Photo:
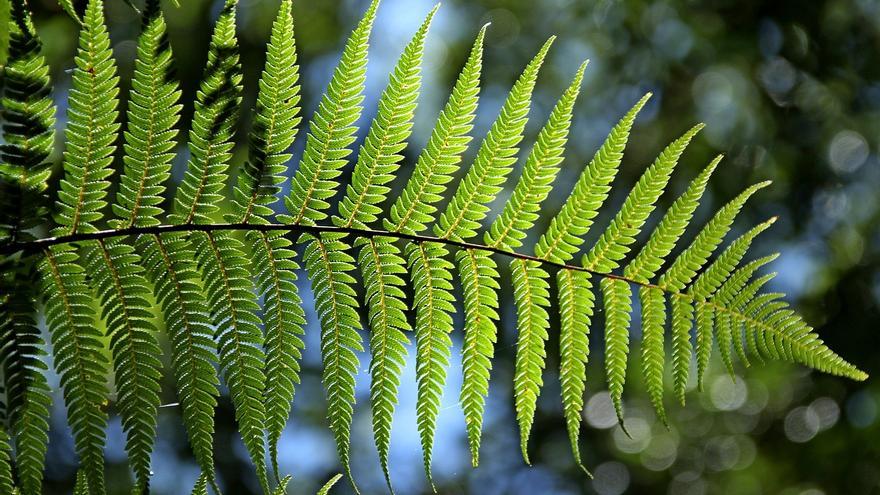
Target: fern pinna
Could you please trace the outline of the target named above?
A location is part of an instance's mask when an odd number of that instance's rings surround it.
[[[523,457],[528,463],[528,441],[543,383],[548,341],[558,335],[562,410],[575,460],[580,465],[579,441],[592,327],[602,320],[606,382],[621,425],[626,425],[622,401],[628,364],[635,358],[660,421],[665,422],[666,361],[670,361],[673,396],[682,403],[693,359],[701,386],[714,346],[731,374],[735,357],[744,363],[781,359],[861,381],[867,376],[827,348],[809,325],[775,294],[761,291],[774,275],[758,272],[777,255],[748,260],[748,247],[776,218],[746,231],[718,252],[746,201],[768,183],[754,184],[720,208],[687,245],[682,240],[721,157],[710,162],[648,232],[643,231],[700,124],[669,144],[643,173],[594,245],[584,250],[584,242],[609,197],[634,123],[651,94],[639,99],[612,129],[543,233],[533,231],[562,164],[587,62],[578,68],[522,159],[522,172],[501,212],[490,222],[491,205],[514,173],[542,63],[550,56],[552,37],[523,69],[467,167],[462,167],[478,105],[486,25],[481,30],[406,184],[391,198],[417,112],[422,60],[436,6],[416,30],[393,69],[357,155],[352,160],[363,105],[369,43],[380,1],[374,0],[351,35],[305,135],[305,149],[292,175],[287,173],[302,117],[292,0],[282,0],[272,27],[252,118],[247,156],[233,184],[229,183],[242,90],[234,0],[226,0],[216,22],[188,136],[189,163],[168,211],[164,206],[183,105],[159,0],[146,0],[130,92],[121,96],[101,0],[90,0],[80,16],[69,1],[63,5],[82,25],[68,100],[62,177],[51,211],[48,188],[55,121],[48,72],[25,0],[11,1],[8,54],[3,70],[0,250],[2,256],[0,490],[40,493],[51,399],[43,357],[48,349],[36,324],[40,299],[80,464],[76,493],[104,493],[104,448],[108,409],[120,415],[136,494],[148,492],[163,369],[159,343],[168,334],[171,369],[189,442],[201,471],[192,493],[220,490],[214,471],[214,415],[223,380],[234,406],[237,423],[263,493],[283,493],[289,478],[278,471],[278,446],[298,384],[306,318],[296,283],[302,264],[315,296],[329,422],[344,472],[350,476],[350,442],[359,352],[369,347],[370,405],[379,464],[390,488],[389,447],[402,370],[413,347],[417,382],[416,416],[426,475],[431,478],[432,449],[455,337],[461,340],[463,382],[458,396],[474,465],[478,463],[483,419],[498,332],[501,286],[497,258],[509,257],[517,331],[513,392]],[[629,353],[634,289],[639,299],[642,339],[640,356]],[[117,156],[122,168],[113,204],[107,196]],[[292,180],[282,213],[276,203],[289,174]],[[124,134],[118,108],[121,97],[127,99]],[[462,328],[456,328],[457,297],[464,308]],[[150,301],[157,301],[162,324],[156,324]],[[106,381],[111,372],[116,390],[113,402]],[[47,226],[53,237],[36,237]],[[342,171],[353,161],[350,180]],[[648,240],[635,250],[640,234]]]

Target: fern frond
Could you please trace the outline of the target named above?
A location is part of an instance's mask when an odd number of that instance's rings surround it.
[[[618,267],[620,261],[625,257],[666,186],[680,157],[694,136],[702,129],[704,125],[697,125],[669,145],[644,173],[626,199],[618,213],[595,245],[583,258],[583,266],[589,270],[601,273],[607,273]],[[620,422],[623,427],[622,395],[626,372],[629,338],[631,289],[627,283],[621,280],[603,279],[601,284],[606,308],[606,370],[610,395]]]
[[[334,225],[362,228],[375,222],[382,210],[378,205],[385,199],[390,188],[386,184],[392,181],[403,157],[400,153],[406,146],[406,142],[411,133],[414,113],[421,84],[421,63],[427,33],[439,3],[430,12],[405,49],[393,70],[388,84],[380,97],[377,113],[358,155],[351,182],[344,197],[339,205],[339,216],[333,218]]]
[[[243,244],[228,232],[198,232],[191,236],[216,331],[221,369],[234,405],[240,433],[256,469],[257,476],[264,493],[269,493],[264,444],[265,408],[263,396],[265,386],[263,336],[256,313],[259,309],[247,258],[242,250]],[[241,96],[241,74],[235,29],[236,0],[227,0],[214,27],[205,74],[198,94],[190,139],[191,156],[185,177],[177,191],[174,214],[170,218],[173,223],[210,223],[218,210],[234,143],[232,139]]]
[[[417,397],[417,420],[422,444],[424,468],[429,481],[433,485],[431,473],[431,463],[436,421],[440,411],[441,398],[446,381],[452,345],[450,335],[453,329],[454,301],[451,270],[455,267],[446,259],[447,249],[440,243],[414,243],[407,246],[407,255],[414,292],[414,305],[416,309],[416,339],[417,345],[416,368],[418,392]]]
[[[673,387],[674,393],[679,402],[683,406],[685,402],[685,394],[690,368],[691,357],[693,349],[690,338],[694,308],[691,300],[681,295],[674,294],[670,296],[671,314],[672,358]]]
[[[712,308],[702,304],[695,304],[695,323],[696,329],[695,348],[695,352],[697,360],[697,382],[699,391],[703,391],[703,379],[708,366],[711,355],[713,330],[715,322]]]
[[[36,288],[32,282],[38,277],[32,264],[28,269],[12,272],[11,289],[0,301],[0,333],[2,340],[0,347],[4,355],[3,366],[7,416],[6,421],[14,440],[16,465],[21,492],[28,495],[41,493],[44,463],[48,444],[49,410],[51,403],[50,390],[46,379],[47,367],[42,360],[44,343],[34,317],[36,313]]]
[[[725,251],[704,271],[697,278],[687,291],[697,302],[701,302],[712,296],[719,287],[724,283],[743,257],[756,236],[768,228],[776,221],[775,217],[755,227],[731,243]],[[697,306],[697,345],[698,367],[698,387],[702,390],[704,374],[707,368],[711,352],[713,321],[713,311],[711,307],[701,311],[702,305]],[[728,369],[732,371],[732,365],[729,354],[730,345],[726,313],[719,319],[714,319],[715,323],[720,325],[718,329],[721,352],[722,357]]]
[[[41,224],[47,212],[46,191],[51,170],[50,164],[45,163],[51,151],[54,139],[55,107],[51,97],[52,88],[49,78],[49,69],[41,52],[41,42],[34,27],[26,1],[20,0],[12,3],[8,18],[2,27],[9,34],[8,57],[3,68],[3,91],[0,100],[0,115],[3,121],[3,142],[0,146],[0,234],[3,238],[1,242],[32,239],[25,231]]]
[[[388,455],[393,414],[397,399],[397,391],[400,384],[400,375],[406,359],[406,345],[410,344],[405,332],[411,330],[405,314],[407,307],[403,301],[405,296],[402,288],[405,284],[401,276],[406,270],[398,249],[390,240],[383,238],[364,239],[359,256],[359,262],[366,292],[366,302],[370,327],[371,375],[370,397],[373,416],[373,431],[382,469],[388,486],[392,487],[388,465]]]
[[[196,98],[194,114],[189,139],[190,157],[184,177],[177,190],[174,201],[174,212],[168,217],[171,224],[198,223],[211,223],[219,210],[219,205],[223,200],[223,193],[233,146],[233,137],[241,99],[241,72],[235,26],[237,0],[226,0],[214,27],[209,47],[208,60]]]
[[[720,310],[716,310],[716,317],[722,326],[716,333],[719,344],[719,350],[731,376],[733,376],[732,361],[729,351],[732,344],[737,355],[745,366],[750,366],[750,361],[746,354],[739,323],[733,315]],[[746,289],[747,284],[755,272],[760,268],[776,259],[779,254],[773,254],[750,262],[735,271],[711,298],[713,302],[723,307],[733,307],[734,300]]]
[[[535,249],[536,255],[540,258],[562,263],[569,261],[577,253],[601,206],[607,197],[610,190],[610,185],[616,174],[623,156],[623,151],[628,140],[630,131],[637,115],[650,97],[650,93],[645,96],[617,123],[578,180],[572,192],[559,213],[552,219],[549,227],[539,240]]]
[[[744,305],[752,301],[763,286],[775,277],[777,273],[770,273],[756,279],[747,284],[739,294],[735,297],[730,306],[735,311],[739,311],[740,315],[734,314],[735,324],[739,327],[743,327],[743,340],[746,346],[752,354],[752,358],[762,363],[764,362],[762,357],[755,351],[751,332],[745,326],[745,318],[742,312]],[[742,355],[746,356],[746,349],[742,349]],[[748,362],[747,358],[744,362]]]
[[[160,352],[156,336],[157,330],[151,321],[150,305],[148,301],[149,285],[140,265],[140,258],[133,248],[118,238],[107,241],[97,241],[86,248],[87,267],[91,276],[92,285],[98,296],[109,331],[111,353],[116,380],[117,400],[123,428],[126,434],[126,449],[137,480],[135,493],[144,493],[148,490],[150,474],[150,459],[156,430],[160,388],[161,364],[158,358]]]
[[[412,127],[412,120],[421,83],[420,68],[427,31],[439,5],[434,7],[405,49],[392,72],[389,82],[379,101],[377,115],[372,124],[355,166],[352,181],[339,207],[339,215],[332,219],[337,226],[362,228],[374,222],[382,211],[378,206],[385,198],[390,188],[385,185],[393,179]],[[404,261],[392,239],[376,238],[357,243],[360,248],[360,265],[365,285],[371,335],[371,402],[373,413],[373,429],[380,461],[389,489],[391,484],[388,468],[388,453],[393,412],[396,402],[401,370],[405,361],[407,338],[403,332],[412,330],[405,316],[406,305],[401,287],[404,283],[400,275],[406,272]]]
[[[589,355],[589,337],[591,320],[594,311],[595,297],[592,290],[591,275],[587,272],[564,269],[557,272],[557,283],[559,302],[560,324],[560,335],[559,339],[560,353],[559,375],[561,382],[563,410],[573,455],[577,464],[582,467],[580,456],[579,441],[580,424],[582,420],[586,374],[586,367]]]
[[[292,477],[288,475],[283,478],[279,479],[278,485],[275,488],[272,493],[274,495],[287,495],[287,487]]]
[[[474,162],[460,183],[447,208],[441,215],[434,227],[434,232],[438,237],[462,240],[476,236],[482,220],[489,211],[488,205],[500,191],[516,160],[517,146],[522,139],[531,103],[531,97],[540,68],[555,37],[551,37],[542,47],[538,53],[526,67],[510,91],[498,116],[482,143]]]
[[[541,130],[525,164],[522,175],[502,212],[494,221],[484,235],[485,243],[490,246],[513,250],[521,247],[527,230],[531,228],[539,217],[538,212],[541,204],[550,192],[561,165],[566,145],[574,107],[588,62],[584,61],[579,68],[573,80],[553,109],[545,125]]]
[[[256,313],[259,309],[255,296],[248,260],[242,251],[243,244],[232,236],[213,233],[203,233],[192,238],[198,263],[203,275],[204,288],[215,325],[221,370],[229,389],[230,396],[235,407],[240,434],[256,468],[258,478],[265,494],[269,492],[265,461],[264,430],[266,417],[263,397],[266,380],[264,371],[265,359],[260,321]]]
[[[487,24],[478,33],[468,59],[459,76],[448,100],[438,118],[428,142],[418,159],[412,175],[400,195],[391,206],[388,217],[383,221],[387,230],[398,232],[417,233],[427,229],[427,224],[433,221],[436,207],[453,175],[459,168],[461,158],[471,139],[469,135],[477,107],[484,41]]]
[[[179,120],[181,110],[179,85],[171,76],[173,58],[166,31],[166,25],[157,0],[149,0],[144,8],[143,31],[138,40],[138,49],[128,106],[124,150],[125,167],[120,180],[117,204],[113,204],[113,211],[119,219],[114,222],[117,228],[160,225],[159,215],[165,213],[161,206],[165,184],[169,177],[178,131],[175,126]]]
[[[462,351],[462,386],[459,399],[464,413],[473,467],[479,464],[479,450],[485,402],[488,392],[491,364],[494,353],[494,346],[497,341],[497,328],[495,322],[499,319],[498,308],[499,275],[494,260],[484,251],[465,249],[456,252],[456,260],[462,288],[465,313],[464,341]]]
[[[305,246],[304,259],[315,296],[315,307],[321,323],[321,348],[323,364],[323,380],[327,393],[329,423],[334,436],[339,457],[347,476],[351,479],[349,450],[350,431],[355,399],[355,382],[359,361],[355,353],[364,351],[358,331],[360,327],[359,308],[354,287],[355,280],[350,274],[354,269],[354,259],[346,252],[347,246],[341,234],[325,234],[321,236],[303,235]]]
[[[85,474],[82,469],[77,469],[76,477],[73,491],[73,495],[89,495],[90,492],[88,483],[87,478]]]
[[[334,196],[339,185],[338,178],[350,152],[349,146],[355,139],[356,123],[361,115],[369,39],[380,0],[372,0],[369,8],[347,42],[338,65],[312,119],[304,153],[291,184],[291,194],[285,199],[288,215],[280,218],[287,223],[297,224],[304,223],[310,224],[327,218],[326,209],[331,205],[326,201]]]
[[[55,366],[60,377],[65,402],[68,412],[68,423],[71,427],[84,479],[87,479],[91,494],[104,494],[103,449],[105,437],[107,393],[105,381],[108,364],[103,351],[102,336],[96,327],[92,298],[75,250],[68,244],[46,251],[40,266],[42,292],[45,296],[45,316],[52,343]],[[90,3],[92,15],[88,19],[93,19],[95,5]]]
[[[498,117],[483,142],[473,164],[459,185],[450,203],[434,226],[434,231],[439,237],[460,240],[476,237],[480,223],[489,210],[488,205],[501,189],[516,160],[517,146],[521,140],[531,102],[531,96],[539,70],[554,39],[550,38],[525,69],[510,91]],[[497,318],[497,294],[483,294],[497,289],[498,269],[488,252],[469,249],[457,256],[461,277],[465,286],[465,308],[468,316],[465,327],[465,347],[463,351],[464,378],[461,395],[468,431],[473,463],[477,464],[482,415],[488,384],[490,362],[497,330],[493,321]]]
[[[629,332],[631,313],[631,290],[627,282],[617,279],[603,278],[600,285],[602,291],[605,314],[605,365],[610,395],[621,427],[626,432],[623,419],[622,396],[626,373],[626,363],[629,350]]]
[[[628,277],[641,282],[647,282],[652,279],[663,264],[664,260],[673,249],[685,231],[706,189],[710,177],[722,159],[720,154],[692,181],[686,191],[678,197],[661,220],[640,252],[624,269],[624,276]]]
[[[269,42],[267,46],[266,63],[260,79],[253,125],[249,138],[249,158],[243,166],[234,191],[232,206],[234,214],[229,216],[243,223],[265,218],[274,214],[271,205],[276,202],[291,155],[288,151],[297,136],[300,120],[300,84],[292,12],[292,0],[282,0],[278,13],[273,23]]]
[[[528,449],[528,440],[533,422],[538,396],[543,383],[542,376],[546,356],[545,343],[548,338],[549,318],[548,308],[550,308],[548,274],[537,262],[514,260],[511,264],[512,279],[517,313],[517,325],[519,333],[515,363],[514,385],[515,407],[520,428],[520,445],[523,458],[529,465]]]
[[[40,224],[47,215],[46,189],[51,167],[46,161],[51,151],[54,139],[55,106],[52,100],[48,66],[41,52],[41,41],[33,24],[27,2],[20,0],[6,5],[6,16],[0,29],[7,34],[7,58],[3,62],[3,92],[0,98],[0,115],[3,121],[3,143],[0,147],[0,235],[4,241],[14,242],[33,238],[26,231]],[[15,460],[20,488],[25,495],[41,493],[44,466],[48,441],[50,393],[46,378],[47,367],[42,360],[44,343],[35,321],[37,292],[32,281],[39,277],[29,262],[27,270],[13,270],[9,291],[2,299],[0,322],[4,342],[8,340],[12,357],[4,365],[7,385],[5,390],[9,429],[15,448]]]
[[[642,339],[641,366],[646,388],[650,399],[661,422],[668,427],[668,421],[663,402],[664,344],[664,335],[666,316],[665,298],[663,292],[656,288],[642,286],[639,291],[639,296],[641,303]]]
[[[202,283],[191,255],[194,249],[185,235],[141,236],[137,242],[138,249],[143,255],[143,264],[154,287],[156,299],[162,309],[165,324],[171,339],[171,357],[184,424],[194,456],[206,483],[214,484],[213,437],[214,431],[214,410],[217,404],[219,379],[214,364],[217,360],[215,344],[209,307],[202,290]]]
[[[64,164],[65,176],[61,182],[56,205],[56,220],[59,225],[55,235],[97,231],[95,223],[103,217],[101,211],[107,204],[104,198],[110,183],[107,179],[113,172],[111,167],[119,125],[117,121],[118,78],[110,47],[110,40],[105,26],[102,0],[90,0],[84,17],[68,103],[68,121],[65,135],[67,148],[64,153]],[[89,476],[90,485],[94,489],[95,481]]]
[[[633,243],[654,207],[657,200],[664,190],[680,157],[692,139],[705,125],[698,124],[668,146],[645,172],[627,197],[618,213],[593,247],[583,258],[583,266],[588,269],[602,273],[608,273],[619,266],[619,261],[623,259],[629,251],[629,245]]]
[[[730,228],[733,222],[745,203],[754,193],[770,184],[769,180],[751,186],[721,208],[700,232],[688,248],[677,257],[669,268],[658,280],[658,285],[662,288],[672,291],[682,291],[693,279],[717,247]]]
[[[299,382],[300,362],[304,345],[301,337],[304,332],[305,315],[296,283],[299,266],[294,259],[296,253],[291,247],[292,243],[284,237],[253,232],[246,236],[250,243],[252,264],[258,291],[264,295],[263,322],[265,326],[266,380],[265,395],[266,423],[269,439],[269,450],[274,474],[278,477],[277,445],[289,415],[294,394],[294,387]]]
[[[756,226],[732,242],[719,257],[702,272],[688,289],[688,293],[700,302],[710,298],[728,278],[733,271],[737,267],[753,241],[757,236],[775,223],[778,217],[772,218]]]

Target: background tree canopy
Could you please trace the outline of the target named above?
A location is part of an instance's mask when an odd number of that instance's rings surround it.
[[[710,183],[708,204],[696,212],[698,222],[748,184],[767,179],[775,181],[743,214],[745,226],[779,214],[780,222],[757,241],[754,254],[782,251],[773,288],[785,292],[830,346],[873,376],[880,374],[880,337],[876,328],[880,311],[880,157],[880,3],[876,0],[781,1],[499,0],[449,0],[438,12],[426,47],[423,92],[407,163],[415,160],[467,54],[476,29],[487,21],[483,92],[474,135],[484,135],[522,65],[550,34],[559,36],[540,77],[526,139],[531,142],[580,60],[590,58],[560,181],[571,183],[627,107],[648,90],[655,94],[638,119],[621,170],[620,183],[631,184],[664,145],[700,121],[708,125],[692,145],[673,181],[694,176],[717,152],[728,155]],[[690,396],[686,408],[670,406],[671,430],[656,422],[645,393],[625,393],[630,439],[619,430],[600,366],[589,367],[586,424],[581,455],[596,477],[590,482],[571,460],[554,378],[545,380],[548,390],[539,402],[532,438],[533,468],[521,463],[510,389],[515,337],[513,310],[505,309],[485,427],[481,467],[471,471],[461,412],[454,406],[461,378],[453,365],[441,407],[434,458],[434,479],[440,493],[792,493],[872,493],[880,488],[880,390],[873,380],[856,383],[788,366],[753,366],[745,377],[732,382],[715,361],[704,394]],[[279,452],[282,471],[293,473],[292,492],[311,491],[338,469],[332,436],[326,428],[316,328],[308,328],[302,385]],[[311,115],[337,61],[345,35],[366,7],[366,1],[296,1],[294,15],[303,81],[303,114]],[[362,128],[370,122],[377,98],[402,47],[433,3],[428,0],[384,0],[378,15],[371,48]],[[194,99],[212,27],[223,2],[181,0],[184,7],[165,6],[184,102]],[[396,487],[402,494],[429,490],[422,474],[420,445],[416,430],[414,364],[406,363],[391,445]],[[152,492],[180,494],[191,486],[199,470],[189,454],[176,406],[161,408]],[[30,2],[56,87],[59,120],[64,117],[77,28],[52,0]],[[271,0],[244,0],[240,3],[239,30],[245,83],[244,108],[253,107],[268,34],[278,3]],[[247,493],[256,487],[247,451],[234,431],[232,404],[222,399],[217,420],[216,462],[228,493]],[[140,18],[125,2],[112,1],[106,7],[124,95],[129,85]],[[377,467],[367,406],[355,412],[352,462],[354,473],[366,494],[384,490],[384,481]],[[48,465],[50,492],[71,490],[76,460],[60,406],[55,407],[49,457],[69,460]],[[107,452],[112,476],[128,477],[120,424],[111,422]],[[234,164],[243,162],[247,121],[242,121]],[[367,370],[360,370],[357,401],[365,404],[368,390]],[[558,210],[568,188],[562,187],[546,203],[547,210]],[[676,181],[660,202],[664,208],[687,184]],[[182,178],[187,156],[182,152],[175,166],[175,179]],[[192,105],[184,106],[183,132],[192,118]],[[639,392],[639,372],[627,378]],[[610,201],[621,204],[625,186]],[[294,160],[299,158],[304,140],[299,139]],[[607,207],[600,223],[617,210]]]

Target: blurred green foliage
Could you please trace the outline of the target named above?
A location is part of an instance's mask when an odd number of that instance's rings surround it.
[[[417,154],[480,26],[491,21],[486,44],[484,83],[476,133],[485,133],[517,73],[550,34],[560,36],[540,77],[527,144],[582,59],[591,58],[558,190],[549,199],[547,209],[558,209],[579,172],[623,110],[648,90],[656,94],[636,125],[618,184],[630,185],[664,145],[698,121],[709,125],[688,152],[663,201],[666,205],[716,152],[728,155],[710,185],[712,199],[697,212],[702,218],[748,184],[768,178],[776,182],[752,203],[740,225],[750,225],[776,214],[782,218],[754,249],[757,256],[779,249],[777,288],[786,292],[832,347],[873,376],[880,375],[880,131],[880,0],[665,0],[450,0],[440,11],[427,43],[424,90],[408,158]],[[532,442],[534,468],[521,464],[509,385],[513,359],[512,313],[507,312],[495,367],[480,469],[470,470],[462,419],[454,404],[461,376],[451,376],[439,421],[435,476],[440,493],[520,493],[821,494],[880,493],[880,388],[873,379],[857,384],[787,366],[741,368],[732,381],[715,362],[704,393],[689,393],[686,408],[669,405],[672,426],[668,431],[656,420],[638,384],[625,397],[630,440],[617,428],[600,367],[601,342],[596,342],[588,379],[588,405],[582,451],[596,478],[590,481],[573,465],[567,444],[555,376],[544,377],[548,390],[540,402]],[[312,492],[338,469],[325,423],[318,357],[307,355],[292,419],[281,452],[282,470],[293,473],[292,493]],[[295,18],[303,74],[305,115],[311,115],[340,51],[342,40],[366,5],[362,0],[297,0]],[[220,1],[181,0],[182,7],[165,6],[185,102],[192,101],[205,59],[211,24],[220,8]],[[373,38],[365,121],[405,40],[431,6],[430,0],[383,0]],[[391,464],[400,493],[426,492],[415,425],[412,362],[406,372],[393,435]],[[53,0],[32,0],[63,117],[77,26]],[[197,474],[172,405],[162,409],[153,493],[181,494]],[[245,79],[245,108],[251,108],[276,0],[242,0],[239,30]],[[234,436],[232,411],[227,400],[218,413],[217,462],[226,493],[247,493],[255,487],[244,447]],[[366,493],[382,492],[384,486],[370,436],[366,373],[362,373],[354,435],[354,471]],[[139,18],[124,1],[108,2],[108,18],[125,91],[132,69]],[[56,411],[49,459],[67,459],[49,466],[47,493],[70,491],[76,458],[64,430],[63,411]],[[113,465],[109,481],[127,478],[118,420],[111,429],[107,454]],[[244,115],[239,153],[243,152],[249,115]],[[183,146],[176,171],[180,178],[186,154]],[[620,204],[628,187],[623,186],[611,203]],[[185,106],[184,125],[191,119],[192,104]],[[309,306],[310,336],[317,333]],[[641,378],[634,372],[627,381],[636,385]]]

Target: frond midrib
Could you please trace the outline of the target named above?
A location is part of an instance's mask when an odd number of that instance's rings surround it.
[[[105,230],[89,233],[80,233],[39,239],[34,241],[14,243],[0,247],[0,255],[22,251],[26,253],[43,249],[55,245],[60,245],[125,236],[134,236],[150,234],[156,235],[169,232],[187,232],[246,231],[250,230],[265,231],[299,232],[315,234],[328,233],[346,234],[361,238],[389,237],[394,239],[415,242],[434,242],[470,251],[474,250],[487,252],[522,260],[536,262],[540,265],[589,273],[605,278],[623,281],[635,286],[658,289],[668,296],[686,299],[697,305],[708,305],[713,309],[722,311],[754,323],[777,335],[785,336],[763,322],[756,320],[741,312],[718,304],[712,300],[700,300],[686,291],[677,291],[668,287],[613,273],[605,273],[581,266],[568,264],[487,245],[433,236],[366,228],[341,227],[330,225],[279,224],[275,223],[262,224],[216,223],[210,224],[159,225],[155,226]],[[864,380],[868,375],[854,367],[843,375],[858,380]],[[789,339],[785,339],[798,348],[809,351],[796,341]]]

